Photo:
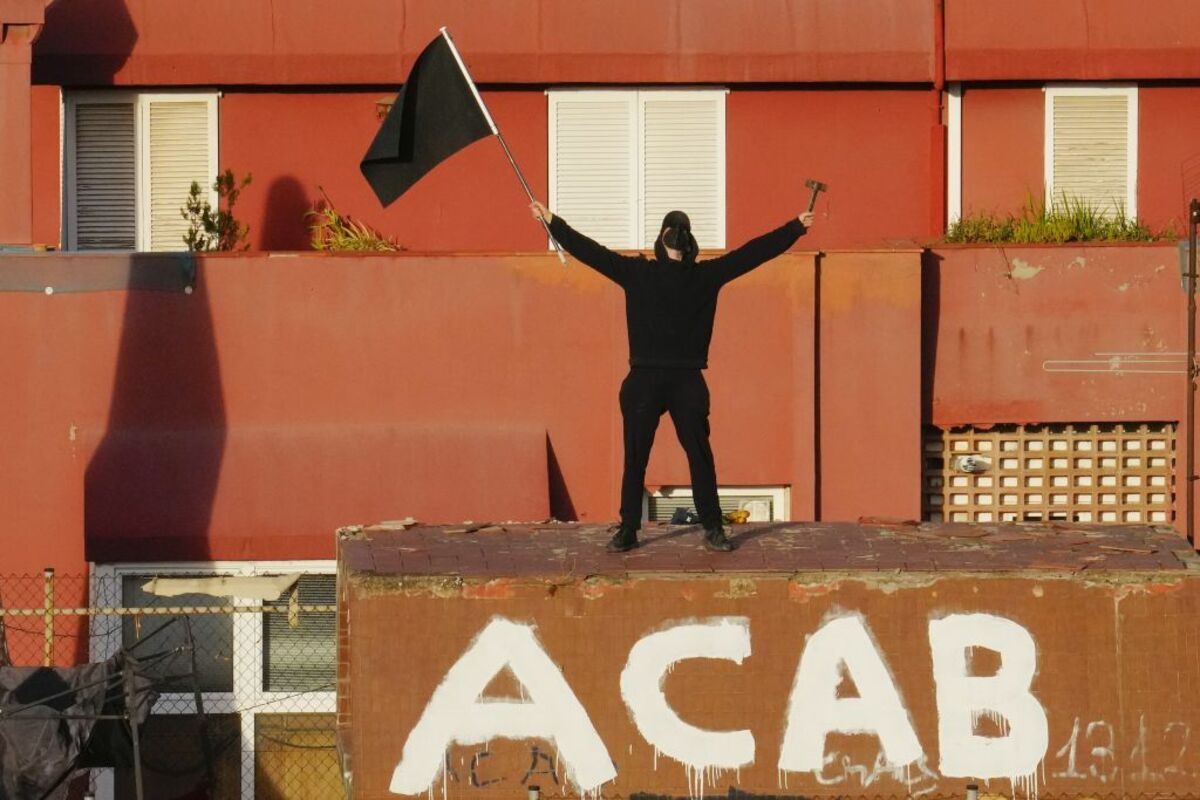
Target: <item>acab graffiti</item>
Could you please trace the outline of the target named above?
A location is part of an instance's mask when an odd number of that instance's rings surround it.
[[[430,792],[445,767],[447,750],[453,745],[480,745],[496,739],[544,740],[552,744],[570,782],[582,796],[595,796],[618,774],[607,748],[563,674],[537,639],[533,626],[497,616],[488,623],[444,676],[407,738],[389,787],[393,793],[411,795]],[[1030,691],[1036,668],[1036,645],[1029,631],[1017,623],[992,614],[971,613],[932,618],[927,625],[938,716],[938,774],[948,778],[1007,779],[1030,795],[1035,789],[1035,773],[1048,748],[1048,722],[1044,707]],[[829,734],[872,734],[881,746],[872,774],[894,776],[911,785],[934,776],[906,705],[864,617],[852,612],[828,618],[808,639],[800,656],[784,715],[784,734],[776,761],[782,787],[789,773],[809,773],[824,783],[831,762],[825,746]],[[751,654],[750,621],[743,617],[720,617],[677,622],[645,635],[632,646],[619,680],[621,697],[638,732],[656,753],[681,763],[687,771],[690,795],[699,795],[721,773],[754,765],[759,753],[752,730],[707,730],[686,722],[669,706],[663,682],[675,664],[688,659],[723,659],[739,665]],[[486,686],[507,669],[521,686],[522,699],[483,697]],[[986,648],[999,656],[999,667],[989,676],[971,675],[969,655],[973,648]],[[980,735],[977,723],[986,716],[1000,723],[1001,735]],[[853,680],[858,696],[841,697],[838,690],[844,676]]]

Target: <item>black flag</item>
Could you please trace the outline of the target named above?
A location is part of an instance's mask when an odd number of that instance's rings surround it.
[[[438,164],[464,147],[496,132],[452,44],[443,32],[423,50],[416,60],[406,81],[360,165],[361,171],[383,205],[388,206]]]

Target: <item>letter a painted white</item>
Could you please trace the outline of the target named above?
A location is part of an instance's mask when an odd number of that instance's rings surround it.
[[[1048,744],[1048,723],[1045,709],[1031,692],[1032,680],[1036,672],[1036,645],[1029,631],[1013,621],[989,614],[959,614],[929,621],[929,630],[939,723],[940,773],[946,777],[1009,778],[1032,775],[1045,754]],[[1001,666],[995,675],[983,677],[968,675],[967,649],[972,647],[988,648],[1000,654]],[[998,737],[978,736],[975,732],[975,721],[985,713],[1001,715],[1008,723],[1006,735]]]
[[[552,741],[567,768],[567,774],[580,792],[593,791],[617,775],[611,759],[589,717],[557,667],[538,643],[532,627],[496,617],[487,625],[447,673],[409,735],[389,787],[393,793],[413,795],[428,791],[443,768],[446,751],[451,744],[481,744],[493,739],[543,739]],[[486,686],[507,666],[522,685],[529,702],[499,699],[479,699]]]
[[[754,763],[755,745],[750,730],[712,731],[698,728],[682,720],[669,705],[663,690],[663,684],[669,668],[678,661],[695,658],[724,659],[740,664],[751,652],[749,622],[746,618],[715,618],[691,624],[680,624],[645,636],[632,647],[620,679],[621,694],[636,726],[643,737],[660,752],[696,770],[707,768],[734,769]]]
[[[884,757],[893,765],[907,764],[921,759],[923,752],[907,710],[862,617],[854,613],[826,623],[808,639],[800,660],[790,696],[778,766],[781,770],[799,772],[823,770],[825,762],[826,735],[833,732],[852,734],[873,733],[879,738]],[[842,663],[858,690],[857,698],[837,698]]]

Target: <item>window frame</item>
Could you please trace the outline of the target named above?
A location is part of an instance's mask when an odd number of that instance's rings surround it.
[[[1127,148],[1125,214],[1128,219],[1137,219],[1137,190],[1139,133],[1138,84],[1128,82],[1092,82],[1088,83],[1047,83],[1044,87],[1044,200],[1047,209],[1052,207],[1054,196],[1054,100],[1058,97],[1110,95],[1123,95],[1127,97],[1126,144]]]
[[[263,613],[231,613],[233,632],[233,692],[201,692],[206,714],[237,714],[240,718],[241,787],[243,800],[253,800],[256,763],[255,718],[259,714],[312,713],[337,713],[337,688],[324,692],[268,692],[264,690],[264,624]],[[284,574],[298,572],[307,575],[337,575],[336,560],[261,560],[257,561],[165,562],[91,564],[88,601],[94,606],[104,587],[122,586],[124,578],[142,576],[248,576]],[[92,626],[109,631],[107,636],[89,638],[89,659],[94,662],[108,659],[122,648],[123,627],[117,618],[98,615],[92,618]],[[153,712],[167,715],[184,715],[197,713],[192,692],[163,693],[160,698],[172,710]],[[110,769],[95,769],[96,800],[113,800],[115,793],[114,771]],[[232,597],[230,602],[236,606],[265,606],[266,602],[256,598]],[[120,596],[110,603],[108,598],[101,598],[100,605],[121,606]],[[304,697],[303,706],[296,700]],[[247,653],[256,653],[252,660]]]
[[[770,522],[791,521],[790,498],[790,486],[782,484],[764,484],[762,485],[718,485],[718,498],[733,495],[757,495],[771,498],[774,517]],[[642,514],[642,523],[650,522],[650,499],[655,498],[694,498],[694,492],[690,486],[661,486],[652,491],[643,491]]]
[[[207,133],[209,144],[209,175],[216,176],[219,170],[219,94],[216,90],[168,92],[143,92],[135,90],[85,90],[62,92],[62,125],[61,164],[62,184],[61,219],[63,248],[68,251],[79,252],[77,237],[78,221],[76,203],[76,110],[80,105],[95,104],[129,103],[134,109],[135,187],[135,249],[88,249],[88,253],[150,252],[151,232],[149,118],[150,104],[156,102],[205,102],[207,106]],[[215,209],[219,198],[210,186],[206,187],[209,202]]]
[[[552,210],[558,206],[558,174],[556,157],[558,142],[557,120],[559,103],[585,95],[594,100],[625,100],[633,105],[633,127],[631,131],[630,166],[634,196],[630,210],[630,225],[637,240],[630,246],[621,245],[614,248],[620,250],[647,250],[653,248],[653,240],[645,241],[645,165],[644,115],[646,100],[695,100],[699,96],[714,100],[718,114],[717,127],[720,133],[717,149],[717,198],[716,233],[718,241],[703,249],[719,250],[727,247],[727,206],[728,178],[727,173],[728,117],[727,100],[730,89],[723,87],[696,86],[663,88],[649,87],[615,88],[557,87],[546,91],[548,102],[548,202]]]

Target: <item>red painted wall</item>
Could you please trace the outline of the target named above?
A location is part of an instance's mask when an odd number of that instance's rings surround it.
[[[57,87],[35,85],[32,89],[32,118],[31,122],[32,142],[32,243],[59,247],[61,236],[61,207],[60,104],[60,93]]]
[[[941,248],[927,263],[927,302],[931,339],[927,342],[926,363],[932,365],[932,423],[941,426],[971,423],[1136,420],[1182,420],[1183,376],[1107,373],[1107,353],[1176,353],[1186,350],[1185,296],[1180,289],[1176,247],[1160,246],[1080,247]],[[1099,372],[1067,373],[1046,371],[1046,360],[1093,360]]]
[[[1021,211],[1029,197],[1040,203],[1044,194],[1044,110],[1045,98],[1041,86],[1007,87],[1003,88],[969,86],[964,90],[962,100],[962,213],[966,215],[988,212],[1002,215]]]
[[[947,80],[1102,80],[1200,77],[1200,19],[1191,0],[1160,0],[1150,5],[1111,0],[1078,0],[1074,2],[1046,2],[1042,0],[1013,0],[1003,3],[980,3],[975,0],[946,0]]]
[[[921,379],[921,273],[920,252],[905,253],[835,254],[822,259],[820,268],[819,333],[819,458],[820,518],[827,520],[855,520],[864,515],[920,519],[920,497],[913,492],[915,467],[920,459]]]
[[[1177,249],[1172,245],[1074,247],[942,248],[927,257],[924,280],[926,392],[930,399],[927,420],[940,427],[968,424],[1046,422],[1169,421],[1178,422],[1176,488],[1179,529],[1183,529],[1183,451],[1189,434],[1185,426],[1185,386],[1183,373],[1157,374],[1111,360],[1111,354],[1177,354],[1172,363],[1140,367],[1149,370],[1182,370],[1186,343],[1186,296],[1180,289]],[[1057,361],[1082,361],[1091,363],[1067,365],[1046,364]],[[1063,372],[1066,366],[1087,371]]]
[[[969,86],[964,90],[962,104],[962,208],[964,215],[983,212],[1004,213],[1020,211],[1029,196],[1040,203],[1044,193],[1045,97],[1041,84],[1015,87]],[[1183,234],[1187,200],[1200,194],[1200,97],[1200,86],[1139,86],[1138,177],[1138,217],[1153,230]]]
[[[0,362],[0,434],[7,446],[0,464],[0,536],[14,573],[52,566],[78,572],[86,551],[93,558],[274,558],[330,555],[332,526],[367,517],[455,521],[463,516],[615,518],[621,454],[616,390],[626,371],[623,308],[618,290],[578,264],[564,269],[550,256],[373,257],[253,254],[204,257],[196,294],[0,292],[0,337],[25,344]],[[780,484],[792,487],[792,517],[853,518],[866,514],[914,516],[919,502],[919,424],[1181,419],[1182,376],[1114,373],[1102,354],[1179,352],[1184,328],[1174,246],[1062,248],[944,248],[927,258],[918,295],[918,252],[832,254],[817,265],[811,255],[793,253],[730,286],[722,296],[709,374],[718,472],[723,484]],[[665,420],[647,481],[653,486],[687,484],[686,466]],[[121,256],[48,256],[0,258],[0,270],[38,264],[84,271]],[[1096,373],[1049,372],[1045,360],[1096,360]]]
[[[194,295],[147,292],[0,292],[0,336],[28,344],[0,363],[0,380],[15,388],[0,398],[0,433],[7,445],[0,467],[0,539],[12,552],[7,568],[18,573],[50,565],[78,572],[81,560],[329,557],[333,527],[356,519],[413,516],[429,521],[559,517],[601,521],[615,518],[622,452],[616,390],[627,369],[623,305],[618,289],[579,264],[563,269],[552,256],[388,257],[252,254],[204,257]],[[731,285],[723,295],[708,375],[713,397],[714,446],[722,484],[791,486],[793,517],[815,515],[816,330],[813,256],[788,255]],[[668,423],[664,422],[647,483],[673,486],[690,482]],[[0,269],[66,261],[76,273],[127,256],[6,256]],[[870,255],[854,272],[896,267],[915,276],[916,254]],[[914,358],[912,341],[893,335],[873,353],[898,365]],[[894,431],[887,452],[913,436],[912,422],[884,411],[879,426]],[[916,326],[917,310],[900,304],[894,311]],[[821,397],[830,404],[847,400],[827,386]],[[844,383],[845,391],[866,392],[861,378]],[[34,530],[47,546],[23,546]],[[886,511],[868,497],[863,513]]]
[[[498,142],[491,138],[477,142],[444,163],[388,208],[384,210],[359,171],[359,162],[380,126],[374,103],[395,93],[383,91],[334,93],[246,93],[231,91],[220,100],[220,164],[238,174],[252,173],[253,181],[239,200],[238,217],[251,226],[250,244],[254,249],[309,250],[311,238],[303,216],[321,197],[321,186],[340,212],[372,225],[413,251],[504,252],[537,251],[545,247],[545,235],[529,214],[527,199]],[[485,91],[484,98],[527,180],[544,202],[547,195],[547,101],[543,91]]]
[[[1186,236],[1187,204],[1191,198],[1200,197],[1200,86],[1141,86],[1138,93],[1139,113],[1138,214],[1155,229],[1173,229],[1181,239]]]
[[[255,179],[239,201],[239,217],[251,226],[250,243],[254,249],[295,250],[310,247],[303,215],[320,196],[317,186],[323,187],[339,209],[393,236],[412,251],[536,252],[544,247],[544,236],[528,215],[524,193],[496,141],[479,141],[440,166],[388,209],[382,209],[358,170],[358,162],[378,127],[374,103],[387,92],[313,93],[247,93],[231,91],[220,100],[221,164],[239,174],[252,173]],[[805,249],[909,244],[925,239],[929,203],[928,92],[868,89],[836,91],[733,91],[727,104],[727,243],[732,247],[778,224],[807,206],[806,177],[821,179],[832,187],[818,202],[818,223],[802,245]],[[484,92],[484,96],[534,192],[543,200],[547,197],[548,137],[547,102],[543,90]],[[281,135],[262,136],[264,125]]]
[[[326,4],[305,0],[276,5],[219,0],[201,7],[183,0],[93,0],[55,5],[48,10],[46,32],[37,49],[36,81],[74,85],[249,84],[380,84],[401,82],[416,55],[445,25],[451,31],[478,81],[511,83],[612,82],[929,81],[931,76],[932,4],[926,0],[846,0],[833,5],[796,0],[611,0],[566,4],[552,0],[495,0],[483,6],[471,0],[347,0],[331,15]]]
[[[800,246],[815,249],[907,245],[927,239],[931,188],[929,184],[929,92],[916,90],[846,89],[835,90],[734,91],[729,94],[727,114],[727,242],[732,247],[807,207],[810,192],[803,184],[809,177],[829,184],[829,191],[821,196],[816,207],[817,224]]]

